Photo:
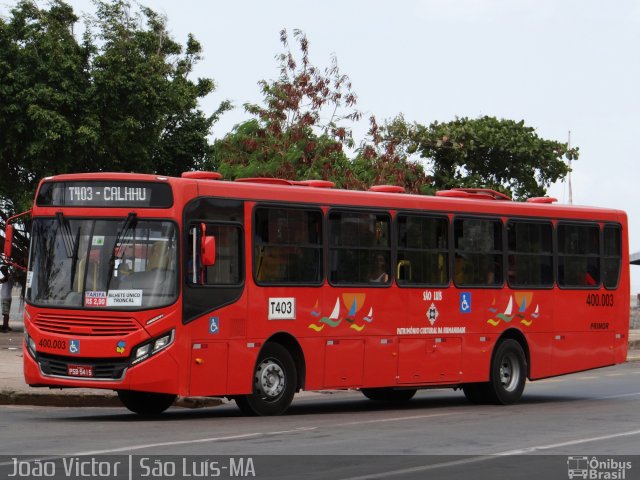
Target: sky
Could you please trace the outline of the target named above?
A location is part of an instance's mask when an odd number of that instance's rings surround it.
[[[196,66],[195,76],[214,78],[218,88],[201,103],[202,110],[212,113],[224,98],[230,100],[237,106],[214,127],[214,136],[224,136],[235,124],[248,118],[241,106],[246,102],[261,102],[258,80],[278,78],[276,55],[282,52],[278,31],[302,29],[309,39],[311,63],[322,68],[330,64],[331,56],[336,55],[341,72],[349,76],[358,99],[358,108],[367,116],[374,113],[380,122],[402,113],[407,121],[425,124],[450,121],[457,117],[492,116],[524,122],[544,138],[566,142],[571,131],[571,144],[580,148],[580,159],[572,165],[573,204],[625,209],[629,217],[630,252],[640,252],[640,187],[638,179],[636,136],[640,134],[640,3],[635,0],[404,0],[396,2],[373,0],[325,0],[321,2],[282,0],[229,2],[197,0],[148,0],[141,2],[166,16],[172,36],[184,45],[191,32],[203,45],[204,59]],[[569,203],[567,183],[559,183],[547,192],[563,203]],[[640,292],[640,267],[631,266],[633,294]],[[77,13],[93,11],[89,0],[71,0]],[[367,126],[365,121],[353,130],[357,141],[363,139]],[[0,0],[0,14],[16,2]]]

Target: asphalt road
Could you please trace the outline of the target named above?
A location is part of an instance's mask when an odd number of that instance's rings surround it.
[[[160,418],[143,420],[121,408],[80,408],[0,406],[0,459],[4,461],[15,455],[54,457],[64,455],[186,455],[273,456],[259,459],[264,471],[286,467],[287,475],[262,476],[256,471],[256,478],[300,478],[297,468],[305,470],[307,478],[433,478],[426,473],[438,471],[437,478],[460,478],[460,472],[488,472],[503,477],[506,469],[509,478],[516,478],[534,467],[539,476],[548,468],[559,469],[561,474],[549,478],[566,478],[567,456],[588,456],[636,455],[637,466],[626,474],[625,479],[640,477],[640,362],[630,363],[528,384],[522,402],[509,407],[469,405],[460,391],[444,390],[424,390],[404,407],[382,404],[365,399],[359,392],[341,392],[310,395],[296,399],[287,416],[256,418],[242,417],[233,403],[212,409],[188,410],[174,407]],[[539,455],[528,459],[540,465],[523,468],[522,455]],[[302,457],[281,457],[284,455],[306,455]]]

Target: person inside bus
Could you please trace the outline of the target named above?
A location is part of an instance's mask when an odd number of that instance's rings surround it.
[[[117,274],[118,278],[122,278],[126,276],[131,275],[132,272],[133,274],[133,270],[131,266],[133,262],[129,259],[122,259],[117,268]]]
[[[370,278],[370,282],[375,283],[388,283],[389,279],[388,269],[386,260],[385,255],[379,254],[375,256],[373,266],[372,273]]]
[[[598,285],[598,280],[599,275],[597,269],[593,265],[589,265],[586,270],[584,274],[583,284],[586,286],[594,286]]]

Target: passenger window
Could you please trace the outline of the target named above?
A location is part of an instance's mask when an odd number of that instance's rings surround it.
[[[618,226],[606,225],[603,231],[604,248],[603,267],[603,278],[604,286],[609,289],[613,289],[617,288],[620,276],[621,262],[621,228]]]
[[[389,284],[392,278],[391,263],[390,232],[390,215],[380,213],[360,213],[332,211],[329,216],[330,256],[330,280],[332,284],[357,284],[380,285]]]
[[[311,211],[302,209],[272,208],[260,207],[255,210],[254,257],[254,273],[256,281],[261,285],[274,284],[317,284],[323,280],[322,263],[322,212],[318,210]]]
[[[552,225],[548,223],[538,223],[519,221],[510,221],[507,226],[508,248],[507,280],[511,287],[520,288],[547,288],[553,286],[553,260],[552,237]]]
[[[457,286],[501,286],[503,282],[502,225],[500,220],[464,219],[456,218],[454,222],[454,237],[455,247],[454,270],[454,281]]]
[[[577,288],[597,288],[600,284],[600,230],[598,225],[587,225],[559,224],[558,229],[558,283],[560,287]]]
[[[215,237],[215,261],[213,265],[203,267],[198,253],[196,253],[197,260],[195,266],[193,261],[192,248],[189,252],[186,269],[187,280],[189,284],[228,286],[233,285],[238,285],[243,282],[242,267],[242,231],[239,226],[229,225],[206,224],[206,237]],[[192,245],[194,232],[196,236],[196,251],[199,251],[202,231],[198,224],[189,229],[188,242]]]
[[[398,241],[397,282],[401,285],[415,285],[446,286],[449,282],[449,272],[448,231],[449,223],[447,218],[438,218],[422,216],[404,215],[398,215],[397,223],[398,227]]]

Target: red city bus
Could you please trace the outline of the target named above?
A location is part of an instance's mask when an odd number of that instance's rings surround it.
[[[179,396],[232,397],[245,414],[282,415],[300,389],[358,389],[372,400],[407,401],[421,388],[461,388],[472,403],[510,404],[520,399],[527,379],[534,380],[625,362],[627,352],[629,281],[626,213],[615,210],[556,205],[546,197],[517,203],[491,190],[450,190],[434,196],[408,195],[399,187],[379,186],[365,192],[334,189],[330,182],[256,179],[228,182],[215,173],[190,172],[177,179],[151,175],[102,173],[54,176],[41,181],[32,211],[33,225],[26,289],[24,363],[25,382],[33,386],[115,389],[126,408],[141,414],[161,413]]]

